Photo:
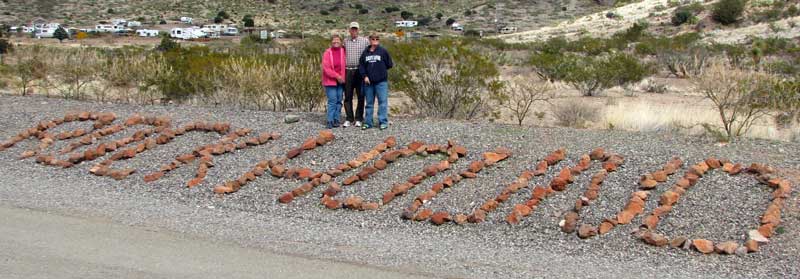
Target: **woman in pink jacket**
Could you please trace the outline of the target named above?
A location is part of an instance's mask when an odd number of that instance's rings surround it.
[[[342,104],[342,98],[345,80],[345,75],[346,57],[345,50],[342,46],[342,38],[338,35],[334,34],[331,38],[331,47],[325,50],[322,57],[322,85],[324,86],[327,97],[327,128],[339,127]]]

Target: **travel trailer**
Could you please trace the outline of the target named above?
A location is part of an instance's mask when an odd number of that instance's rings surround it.
[[[157,37],[159,36],[159,32],[158,30],[142,29],[138,29],[140,30],[136,30],[136,34],[140,37]]]
[[[186,40],[195,39],[206,37],[208,37],[208,34],[197,27],[191,27],[187,28],[175,28],[171,29],[170,33],[170,37],[175,38]]]
[[[402,21],[396,21],[396,27],[415,27],[419,24],[418,23],[417,21],[409,21],[406,20]]]

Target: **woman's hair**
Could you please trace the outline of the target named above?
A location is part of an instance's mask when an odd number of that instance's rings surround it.
[[[336,38],[340,39],[341,42],[342,38],[339,34],[332,34],[330,38],[331,41]]]
[[[374,38],[378,39],[380,38],[378,34],[376,33],[372,33],[369,35],[369,39],[373,39]]]

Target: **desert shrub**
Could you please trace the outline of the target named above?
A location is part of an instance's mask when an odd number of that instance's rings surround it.
[[[556,119],[558,125],[566,127],[581,128],[587,128],[592,122],[596,122],[599,118],[600,112],[598,108],[583,101],[574,100],[563,104],[553,106],[553,115]]]
[[[737,22],[739,18],[742,14],[744,10],[748,0],[722,0],[714,4],[712,11],[712,18],[716,21],[724,25],[731,24]]]
[[[30,91],[29,89],[33,82],[47,78],[49,68],[48,65],[43,62],[41,54],[45,51],[43,47],[37,45],[32,47],[20,49],[21,50],[15,52],[15,62],[11,67],[11,73],[14,78],[13,82],[20,90],[20,94],[24,96],[28,95]]]
[[[683,9],[676,9],[671,19],[671,23],[675,26],[679,26],[689,21],[694,15],[691,11]]]
[[[53,37],[59,40],[59,42],[61,42],[65,39],[69,38],[69,35],[65,29],[61,27],[60,27],[56,29],[53,34]]]
[[[445,25],[449,26],[453,26],[451,25],[456,22],[456,20],[452,18],[448,18],[445,22]]]
[[[56,78],[62,85],[57,87],[63,97],[84,100],[87,96],[86,88],[97,79],[102,67],[102,62],[101,57],[97,50],[89,48],[78,48],[65,50],[61,52],[62,58],[56,61],[56,65],[53,72]]]
[[[406,11],[402,11],[400,15],[403,20],[407,20],[413,17],[414,14],[412,12]]]
[[[244,27],[254,27],[255,25],[254,19],[253,19],[252,15],[245,15],[242,20]]]
[[[553,85],[547,82],[538,81],[526,76],[516,76],[506,82],[497,98],[500,104],[511,112],[513,118],[517,121],[518,125],[522,125],[523,122],[532,111],[534,104],[540,102],[548,103],[554,96]]]
[[[327,16],[328,15],[330,14],[328,10],[320,10],[320,14],[323,15]]]
[[[278,97],[273,98],[273,110],[285,110],[289,108],[296,108],[308,111],[312,111],[324,100],[325,95],[321,93],[320,78],[321,74],[320,63],[320,55],[288,59],[276,64],[272,71],[276,73],[275,80],[281,81],[277,87]]]
[[[276,73],[271,68],[268,64],[253,58],[235,58],[226,62],[219,72],[220,82],[226,85],[220,89],[224,91],[223,100],[218,100],[214,103],[219,103],[236,104],[241,107],[262,110],[273,104],[277,107],[277,103],[273,99],[276,95],[270,90],[279,82],[275,78]]]
[[[425,116],[443,118],[471,119],[480,116],[495,114],[490,105],[492,98],[498,94],[501,85],[498,79],[499,72],[497,66],[483,55],[452,39],[435,40],[423,40],[413,43],[404,43],[398,44],[391,48],[395,62],[395,67],[392,71],[390,79],[396,87],[407,95],[418,109],[418,113]]]
[[[6,55],[12,51],[13,51],[13,44],[9,43],[9,41],[8,40],[4,38],[0,38],[0,65],[3,65],[5,62],[5,55]]]
[[[569,62],[569,66],[565,67],[566,71],[565,76],[563,80],[578,90],[585,96],[595,96],[610,88],[617,86],[625,87],[633,83],[638,82],[651,74],[649,67],[639,62],[637,58],[626,54],[618,53],[607,56],[596,58],[585,57],[581,58],[572,56],[573,62]]]
[[[384,9],[386,13],[392,13],[398,11],[400,11],[400,8],[393,6],[389,6],[391,7],[387,7]]]
[[[359,14],[366,14],[370,11],[368,9],[364,8],[360,9],[359,10]]]
[[[796,90],[794,83],[782,81],[766,73],[739,69],[720,62],[715,62],[701,75],[692,80],[696,86],[714,105],[720,116],[721,127],[708,125],[721,131],[729,141],[746,134],[756,121],[769,114],[774,110],[796,110],[800,101],[800,95]]]
[[[702,74],[712,54],[706,47],[700,46],[695,46],[687,50],[665,50],[658,53],[657,57],[659,64],[666,68],[672,75],[681,78],[687,78],[696,76]]]
[[[648,80],[646,84],[644,86],[644,91],[650,93],[663,94],[667,92],[667,87],[665,84],[656,82],[652,80]]]
[[[156,50],[163,51],[169,51],[180,48],[180,44],[171,39],[169,36],[163,36],[159,44],[156,48]]]

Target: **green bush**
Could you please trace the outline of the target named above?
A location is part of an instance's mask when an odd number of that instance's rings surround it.
[[[330,14],[328,10],[320,10],[320,14],[322,15],[326,15],[325,16]]]
[[[721,0],[714,4],[712,12],[712,18],[718,22],[724,25],[728,25],[737,22],[741,16],[747,3],[747,0]]]
[[[694,16],[690,11],[681,9],[676,9],[671,19],[671,23],[675,26],[679,26],[687,22]]]
[[[401,17],[403,20],[407,20],[413,17],[414,14],[412,12],[406,11],[402,11],[401,13]]]
[[[428,117],[467,119],[494,114],[493,107],[489,103],[498,95],[502,84],[498,81],[499,71],[495,63],[480,53],[471,49],[465,44],[453,39],[430,40],[424,39],[413,43],[400,43],[388,47],[395,61],[395,68],[390,71],[390,80],[398,90],[405,92],[420,114]]]
[[[387,7],[384,9],[386,13],[394,13],[392,12],[400,11],[400,9],[398,7],[392,6],[391,7]]]
[[[638,59],[626,54],[618,53],[605,57],[595,58],[574,56],[567,58],[574,61],[567,62],[569,66],[565,67],[565,76],[563,80],[571,85],[578,90],[585,96],[595,96],[610,88],[617,86],[627,86],[633,83],[640,81],[652,73],[651,69],[646,65],[639,62]]]

